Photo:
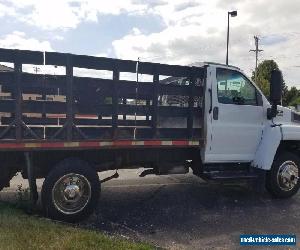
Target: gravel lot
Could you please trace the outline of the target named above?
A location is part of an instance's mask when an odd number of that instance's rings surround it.
[[[137,177],[141,170],[135,170],[119,171],[120,178],[103,184],[102,189],[101,201],[96,213],[87,220],[80,224],[112,234],[117,234],[123,237],[148,242],[161,247],[171,249],[248,249],[239,245],[239,235],[244,233],[271,234],[296,234],[299,242],[300,236],[300,194],[288,200],[272,200],[268,194],[258,194],[242,186],[225,186],[209,184],[192,175],[154,176],[149,176],[142,178]],[[24,188],[26,184],[19,175],[11,181],[11,187],[0,192],[0,199],[12,201],[16,198],[17,185],[23,183]],[[99,175],[101,179],[112,174],[107,172]],[[42,180],[38,180],[38,187],[42,185]],[[280,249],[290,249],[285,246]]]

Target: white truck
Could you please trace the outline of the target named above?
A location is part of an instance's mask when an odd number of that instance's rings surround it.
[[[41,198],[45,214],[51,218],[69,221],[77,221],[89,215],[93,210],[99,199],[101,183],[118,177],[117,173],[110,177],[100,181],[97,172],[116,169],[144,167],[145,171],[139,176],[188,173],[190,167],[194,174],[204,179],[218,181],[249,180],[259,186],[264,186],[274,197],[287,198],[296,194],[300,186],[299,176],[300,166],[299,156],[300,142],[300,115],[287,108],[279,106],[282,92],[282,77],[279,71],[272,71],[270,103],[259,89],[239,68],[215,63],[206,63],[196,66],[183,66],[131,61],[51,52],[0,49],[0,61],[14,64],[12,71],[0,72],[0,83],[2,91],[5,95],[0,100],[1,123],[0,128],[0,189],[7,185],[16,172],[21,171],[24,178],[28,178],[33,202],[37,200],[36,178],[45,178],[41,193]],[[61,75],[53,75],[44,73],[34,74],[23,72],[21,67],[28,64],[40,67],[52,65],[63,67],[66,71]],[[75,68],[91,69],[99,73],[104,70],[112,73],[109,79],[97,75],[87,77],[73,74]],[[136,76],[136,80],[123,79],[123,72]],[[146,76],[147,80],[141,81],[141,75]]]

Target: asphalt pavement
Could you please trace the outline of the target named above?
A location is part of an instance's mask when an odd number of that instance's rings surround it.
[[[259,194],[244,186],[232,185],[227,186],[211,184],[205,182],[199,178],[192,175],[148,176],[141,178],[137,175],[143,170],[119,170],[120,178],[102,184],[101,201],[95,214],[80,224],[83,226],[133,240],[144,241],[159,247],[170,249],[249,249],[239,246],[239,234],[296,234],[300,243],[300,192],[292,198],[285,200],[274,200],[267,193]],[[16,188],[21,182],[24,189],[27,183],[18,175],[11,182],[11,187],[0,192],[0,200],[14,201],[17,195]],[[113,173],[112,172],[100,173],[101,180]],[[38,185],[40,188],[43,180],[38,180]],[[270,246],[268,249],[279,249]],[[281,247],[280,249],[290,249],[287,247]]]

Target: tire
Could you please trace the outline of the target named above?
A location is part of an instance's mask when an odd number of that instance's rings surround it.
[[[284,151],[274,160],[271,170],[267,172],[266,181],[266,188],[271,194],[275,198],[288,198],[296,194],[300,187],[300,179],[298,179],[300,176],[300,160],[298,156],[292,153]]]
[[[52,219],[70,222],[77,222],[89,216],[93,212],[97,205],[100,194],[100,182],[97,173],[87,162],[74,158],[69,158],[57,164],[51,171],[45,179],[42,188],[41,196],[43,209],[46,216]]]

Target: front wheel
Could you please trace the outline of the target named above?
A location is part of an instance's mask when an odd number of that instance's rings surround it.
[[[100,193],[100,182],[96,171],[85,162],[81,160],[73,158],[64,160],[60,163],[49,173],[44,182],[42,189],[42,203],[44,211],[49,218],[71,222],[79,221],[92,213],[97,204]]]
[[[300,161],[298,156],[292,153],[288,152],[282,152],[274,161],[271,170],[267,173],[266,186],[267,190],[276,198],[288,198],[296,194],[300,187],[299,172],[300,174]]]

